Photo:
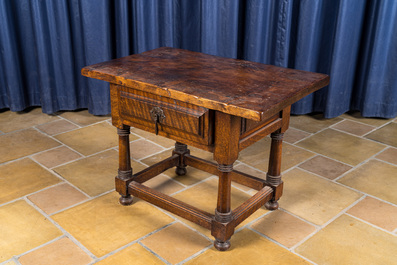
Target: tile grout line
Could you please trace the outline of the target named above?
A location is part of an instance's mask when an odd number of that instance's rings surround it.
[[[316,263],[296,252],[285,246],[271,238],[250,227],[249,226],[248,230],[250,230],[260,236],[283,248],[284,249],[289,252],[292,253],[309,262],[312,264],[317,265]]]
[[[374,160],[385,163],[386,164],[388,164],[392,166],[397,167],[397,164],[392,163],[378,158],[376,157],[374,157],[373,160]]]
[[[384,151],[386,150],[387,146],[386,147],[382,149],[378,152],[376,153],[354,166],[350,165],[353,167],[346,172],[342,174],[333,180],[335,181],[335,182],[342,178],[349,173],[350,173],[373,159],[375,159],[376,156],[380,154]]]
[[[389,231],[381,227],[375,225],[365,220],[353,215],[346,212],[345,215],[349,216],[353,218],[370,226],[374,228],[382,231],[393,236],[397,236],[394,234],[393,235],[393,231]]]
[[[178,265],[185,264],[185,263],[190,261],[199,256],[205,252],[213,247],[213,244],[210,244],[210,245],[197,252],[180,262],[175,264],[176,265]]]
[[[91,123],[85,125],[81,125],[73,121],[68,119],[61,116],[57,116],[60,117],[65,120],[79,127],[80,128],[76,128],[69,131],[73,131],[81,128],[83,128],[94,125],[98,125],[96,124],[107,122],[108,119],[106,119],[99,121]],[[60,133],[55,135],[58,135],[64,133],[64,132]],[[94,115],[92,115],[96,117],[98,116]],[[110,125],[112,125],[111,123]]]
[[[361,124],[364,125],[372,126],[377,128],[381,126],[383,125],[377,125],[379,126],[374,125],[370,125],[366,123],[360,121],[356,118],[344,117],[344,119],[351,121],[353,121]],[[368,119],[373,119],[386,120],[388,119],[378,118],[363,117],[361,118]],[[385,122],[388,123],[390,122]],[[345,112],[344,114],[346,114]],[[349,115],[348,113],[347,115]]]
[[[377,130],[381,129],[394,122],[393,121],[392,119],[391,121],[389,121],[379,126],[376,126],[376,129],[373,130],[363,135],[363,137],[365,137],[370,134]],[[366,139],[371,139],[369,138],[368,138]]]
[[[83,250],[86,254],[90,256],[91,258],[96,259],[96,256],[92,253],[82,244],[73,236],[68,232],[60,225],[55,221],[47,214],[33,203],[25,197],[24,200],[31,206],[35,209],[41,214],[48,220],[64,234],[62,235],[67,237],[74,243]],[[48,242],[44,244],[45,245],[47,245]]]
[[[144,136],[139,135],[138,133],[134,132],[131,131],[130,134],[133,135],[138,136],[143,139],[153,144],[155,144],[155,145],[165,149],[169,149],[174,148],[174,145],[170,147],[165,147],[159,144],[154,141],[144,137]],[[159,136],[164,138],[166,139],[168,139],[162,136]]]
[[[214,240],[208,237],[204,234],[192,227],[185,223],[179,219],[177,219],[177,222],[182,225],[191,230],[197,234],[203,237],[209,241],[209,242],[213,243]],[[190,220],[184,219],[185,220],[189,221]],[[181,218],[183,219],[184,218],[180,217]]]
[[[142,240],[170,226],[176,222],[174,221],[170,223],[153,231],[152,231],[145,235],[122,246],[102,256],[98,258],[97,259],[94,263],[89,263],[92,264],[105,259],[124,250],[125,249],[137,243],[140,245],[143,245],[139,242]],[[150,252],[158,256],[157,254],[150,250]]]
[[[62,235],[55,238],[43,244],[33,248],[21,254],[15,255],[12,257],[19,261],[19,258],[37,250],[41,248],[51,244],[57,241],[66,237],[63,233]]]
[[[393,206],[397,207],[397,204],[387,201],[383,199],[367,193],[363,191],[356,189],[340,182],[333,181],[337,179],[330,179],[318,174],[307,170],[299,167],[299,169],[306,172],[314,175],[320,178],[331,182],[341,186],[355,192],[371,197],[388,204]],[[347,171],[346,173],[348,173]]]
[[[173,265],[172,264],[158,254],[149,248],[144,244],[140,241],[137,243],[144,248],[146,250],[156,257],[160,260],[165,264],[169,265]]]
[[[63,113],[60,114],[56,114],[56,116],[63,120],[67,121],[73,124],[74,125],[79,127],[79,128],[83,127],[78,124],[72,121],[61,116]]]
[[[14,255],[13,257],[9,259],[2,262],[0,262],[0,265],[6,265],[10,262],[13,262],[18,265],[22,265],[21,264],[15,257]]]
[[[57,172],[55,170],[51,169],[49,169],[40,163],[36,161],[35,162],[45,170],[47,171],[56,177],[63,182],[68,184],[83,194],[88,197],[91,197],[84,191],[72,183]],[[40,190],[36,192],[39,192],[43,190],[43,189]]]
[[[308,240],[314,236],[316,234],[325,228],[341,216],[360,202],[367,196],[363,195],[362,196],[352,203],[343,209],[333,217],[323,224],[319,226],[319,230],[311,236],[306,238],[298,243],[293,247],[290,249],[295,252],[295,249],[302,245],[303,244]]]
[[[288,210],[281,207],[280,206],[280,210],[290,215],[291,215],[296,218],[316,228],[316,229],[319,228],[319,230],[321,226],[311,222],[290,211],[288,211]]]

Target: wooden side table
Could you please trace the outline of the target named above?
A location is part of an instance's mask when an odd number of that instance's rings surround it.
[[[116,180],[116,189],[121,195],[120,202],[123,206],[131,204],[133,195],[209,229],[215,238],[214,246],[219,250],[227,250],[230,246],[229,240],[233,234],[234,228],[264,204],[270,211],[278,208],[278,200],[282,194],[283,185],[280,172],[283,133],[288,129],[291,104],[311,93],[328,84],[330,78],[326,75],[284,68],[241,60],[224,58],[173,48],[160,48],[150,51],[82,68],[82,75],[110,82],[112,124],[117,128],[119,139],[119,168]],[[172,167],[176,167],[176,174],[185,175],[187,165],[219,176],[218,197],[214,214],[203,211],[174,198],[147,187],[143,183]],[[130,126],[142,129],[175,140],[175,148],[170,157],[140,172],[133,174],[130,162],[129,140]],[[271,135],[271,146],[268,172],[265,180],[234,170],[232,165],[237,159],[240,151],[269,134]],[[257,193],[237,208],[231,209],[231,181],[256,189]],[[191,155],[187,145],[193,146],[212,152],[216,164]]]

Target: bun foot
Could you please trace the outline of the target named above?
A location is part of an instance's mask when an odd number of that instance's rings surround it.
[[[132,199],[131,195],[126,195],[128,196],[122,195],[119,199],[120,204],[124,206],[128,206],[132,204],[133,202],[133,197]]]
[[[186,168],[184,167],[176,167],[176,170],[175,171],[178,176],[184,176],[187,172]]]
[[[272,211],[278,209],[279,207],[279,203],[276,201],[268,201],[265,205],[265,206],[267,209]]]
[[[214,243],[214,247],[219,251],[225,251],[229,249],[231,245],[229,240],[228,240],[224,242],[220,241],[217,238]]]

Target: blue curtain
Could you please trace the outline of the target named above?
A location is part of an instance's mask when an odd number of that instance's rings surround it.
[[[108,114],[110,110],[108,85],[104,82],[83,77],[79,73],[84,66],[164,46],[177,47],[222,56],[329,74],[331,78],[330,85],[294,104],[291,111],[296,114],[323,112],[326,117],[335,117],[349,110],[358,110],[365,116],[390,118],[397,116],[397,1],[391,0],[174,0],[0,0],[0,109],[9,108],[13,111],[19,111],[31,106],[41,106],[45,113],[82,108],[88,108],[91,113],[99,115]]]

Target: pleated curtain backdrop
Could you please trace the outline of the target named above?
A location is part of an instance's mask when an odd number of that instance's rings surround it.
[[[146,0],[0,0],[0,109],[9,108],[13,111],[19,111],[31,106],[41,106],[45,113],[82,108],[88,108],[91,113],[101,115],[110,113],[108,84],[80,76],[80,70],[84,66],[164,46],[182,48],[222,56],[329,74],[331,78],[330,85],[294,104],[291,111],[296,114],[323,112],[326,117],[335,117],[349,110],[360,110],[363,116],[391,118],[397,116],[397,1],[391,0]]]

